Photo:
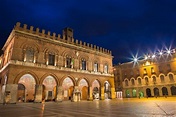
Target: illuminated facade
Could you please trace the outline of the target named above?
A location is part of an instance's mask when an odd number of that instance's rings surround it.
[[[59,33],[56,37],[56,33],[51,34],[49,30],[46,35],[45,30],[40,31],[39,28],[34,29],[31,25],[29,29],[25,23],[23,27],[21,27],[19,21],[15,26],[8,38],[2,50],[5,52],[1,55],[0,60],[0,102],[16,103],[17,102],[28,102],[32,101],[36,102],[40,102],[43,100],[49,101],[52,100],[59,101],[70,100],[74,101],[98,99],[115,98],[114,76],[112,66],[112,55],[110,51],[101,47],[73,39],[73,30],[69,28],[64,28],[62,37]]]
[[[171,53],[163,55],[162,54],[157,56],[154,55],[149,58],[144,58],[146,59],[140,60],[134,59],[134,61],[121,64],[118,65],[114,67],[116,90],[117,94],[122,93],[122,97],[127,98],[132,97],[139,97],[137,98],[144,97],[153,97],[172,96],[176,96],[176,58],[175,49],[171,55]],[[119,95],[116,96],[119,97]]]

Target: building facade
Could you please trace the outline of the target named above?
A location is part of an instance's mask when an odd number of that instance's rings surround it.
[[[53,32],[52,36],[49,30],[46,35],[45,30],[39,30],[39,28],[34,29],[31,25],[29,29],[25,23],[22,27],[19,21],[14,27],[5,44],[3,48],[3,53],[0,59],[0,102],[12,103],[21,102],[28,102],[32,101],[36,102],[40,102],[43,100],[49,101],[52,100],[59,101],[70,100],[74,101],[98,99],[115,98],[115,91],[113,69],[112,65],[112,61],[113,57],[110,51],[101,47],[73,39],[73,30],[70,28],[65,28],[62,35],[54,33]]]
[[[115,66],[114,69],[115,81],[116,87],[117,97],[131,98],[152,97],[173,96],[176,96],[176,58],[175,49],[172,54],[168,54],[149,57],[142,60],[134,61],[121,64]],[[121,96],[118,95],[121,94]]]

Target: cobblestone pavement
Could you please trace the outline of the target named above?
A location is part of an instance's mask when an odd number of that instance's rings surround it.
[[[36,103],[26,103],[8,104],[4,105],[0,104],[0,117],[53,117],[176,117],[176,97],[174,98],[154,98],[132,99],[123,99],[103,100],[85,101],[77,102],[73,102],[67,101],[58,103],[54,102]]]

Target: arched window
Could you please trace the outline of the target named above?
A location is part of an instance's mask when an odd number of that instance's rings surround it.
[[[161,75],[160,78],[160,79],[163,84],[164,80],[164,75]]]
[[[48,56],[48,65],[53,65],[54,67],[55,61],[55,55],[51,53],[49,53]]]
[[[106,63],[104,66],[104,73],[108,73],[108,65]]]
[[[135,85],[134,79],[131,79],[131,84],[134,85]]]
[[[125,80],[125,86],[128,86],[128,80]]]
[[[86,70],[87,65],[86,67],[86,61],[87,60],[83,59],[81,61],[82,66],[82,70]]]
[[[35,53],[34,49],[29,47],[29,48],[26,49],[26,54],[25,52],[26,56],[24,59],[24,61],[29,62],[34,62],[34,51]]]
[[[153,78],[153,82],[155,85],[156,81],[156,77],[155,76],[151,77]]]
[[[73,68],[74,63],[74,59],[72,57],[68,56],[66,58],[66,67],[69,68]]]
[[[97,72],[98,72],[98,63],[96,61],[94,64],[94,71]]]
[[[141,85],[141,78],[138,78],[138,84]]]
[[[172,74],[169,74],[169,78],[170,82],[174,82],[174,79]]]
[[[145,78],[145,83],[148,84],[149,82],[148,78],[146,76]]]

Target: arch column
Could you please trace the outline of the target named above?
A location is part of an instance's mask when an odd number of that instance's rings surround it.
[[[149,89],[151,90],[151,96],[154,96],[154,88]]]
[[[35,95],[34,102],[42,102],[42,95],[43,85],[39,84],[36,84],[35,87]]]
[[[111,98],[114,99],[115,97],[115,88],[113,86],[111,89]]]
[[[163,96],[162,92],[162,88],[161,87],[157,88],[159,89],[159,96]]]
[[[126,89],[123,89],[123,95],[122,93],[124,99],[125,97],[126,99]]]
[[[88,87],[89,96],[88,99],[89,101],[93,101],[92,92],[92,86]]]
[[[104,93],[104,87],[105,86],[101,87],[101,90],[100,95],[101,93],[100,98],[102,100],[106,99],[105,98]]]
[[[171,87],[167,86],[168,96],[172,96],[171,91]]]
[[[73,96],[73,100],[72,101],[76,102],[80,101],[81,94],[79,90],[79,87],[78,86],[74,86]]]
[[[62,86],[56,86],[57,94],[56,101],[58,102],[62,102],[63,100],[63,90]]]

